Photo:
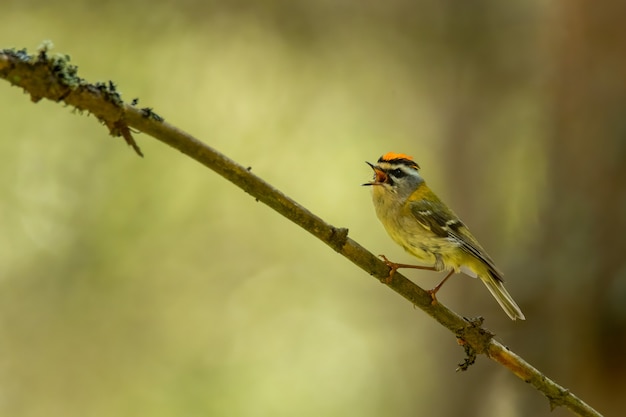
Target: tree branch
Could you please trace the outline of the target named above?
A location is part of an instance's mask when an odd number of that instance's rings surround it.
[[[141,131],[180,151],[209,168],[312,234],[359,267],[383,282],[389,275],[389,268],[377,257],[349,237],[347,229],[332,226],[254,174],[247,168],[243,167],[187,133],[167,123],[149,108],[137,108],[134,102],[130,104],[123,102],[113,82],[91,84],[77,76],[77,67],[70,65],[68,55],[49,54],[48,45],[43,45],[36,55],[30,55],[24,50],[0,49],[0,77],[28,92],[35,103],[44,97],[57,102],[62,101],[81,111],[86,111],[94,115],[108,128],[111,135],[121,136],[139,155],[143,155],[131,134],[131,128]],[[555,383],[495,339],[493,334],[482,327],[482,319],[469,320],[458,315],[439,302],[434,303],[428,293],[401,274],[396,273],[387,285],[401,296],[426,313],[454,334],[467,353],[466,361],[458,366],[460,370],[466,370],[474,361],[476,354],[483,354],[500,364],[544,394],[549,400],[551,408],[563,406],[581,416],[601,416],[598,412],[566,389]]]

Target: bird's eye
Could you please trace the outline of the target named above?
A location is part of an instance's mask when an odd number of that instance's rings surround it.
[[[391,171],[391,175],[396,178],[401,178],[406,176],[406,173],[402,170],[398,168]]]

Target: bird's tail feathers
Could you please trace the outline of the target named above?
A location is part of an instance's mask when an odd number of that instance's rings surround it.
[[[524,315],[519,307],[505,288],[502,281],[490,275],[486,277],[481,276],[481,279],[494,297],[503,309],[512,320],[526,320]]]

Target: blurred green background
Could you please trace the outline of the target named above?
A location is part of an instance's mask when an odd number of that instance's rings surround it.
[[[375,217],[368,190],[358,186],[372,176],[364,161],[373,161],[388,150],[413,154],[430,184],[470,227],[505,273],[508,287],[529,320],[511,323],[480,282],[459,275],[440,292],[440,300],[464,316],[485,316],[487,327],[525,359],[607,415],[618,415],[626,405],[626,116],[626,7],[620,1],[601,4],[579,0],[541,1],[307,1],[55,2],[10,0],[2,5],[1,47],[34,48],[48,38],[79,67],[79,75],[91,81],[115,80],[127,101],[135,97],[171,122],[246,166],[332,224],[350,229],[350,235],[369,249],[403,263],[412,259],[390,240]],[[467,373],[454,373],[464,354],[452,335],[412,306],[302,230],[203,167],[144,134],[136,137],[146,157],[140,160],[119,138],[113,140],[96,120],[49,101],[32,104],[20,90],[0,82],[0,416],[157,416],[567,416],[567,409],[550,410],[546,398],[483,356]],[[409,270],[408,276],[430,289],[442,276]]]

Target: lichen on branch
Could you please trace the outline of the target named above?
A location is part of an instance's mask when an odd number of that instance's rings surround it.
[[[125,121],[125,104],[113,81],[90,83],[78,76],[78,67],[70,63],[70,55],[49,52],[52,46],[51,42],[44,42],[38,49],[37,54],[30,54],[24,49],[6,49],[0,50],[0,76],[16,86],[20,87],[29,94],[33,102],[37,102],[44,98],[57,102],[64,102],[81,112],[86,111],[92,114],[109,129],[110,134],[115,137],[123,137],[127,144],[132,147],[138,155],[143,156]],[[148,108],[143,111],[150,117],[163,120]]]

